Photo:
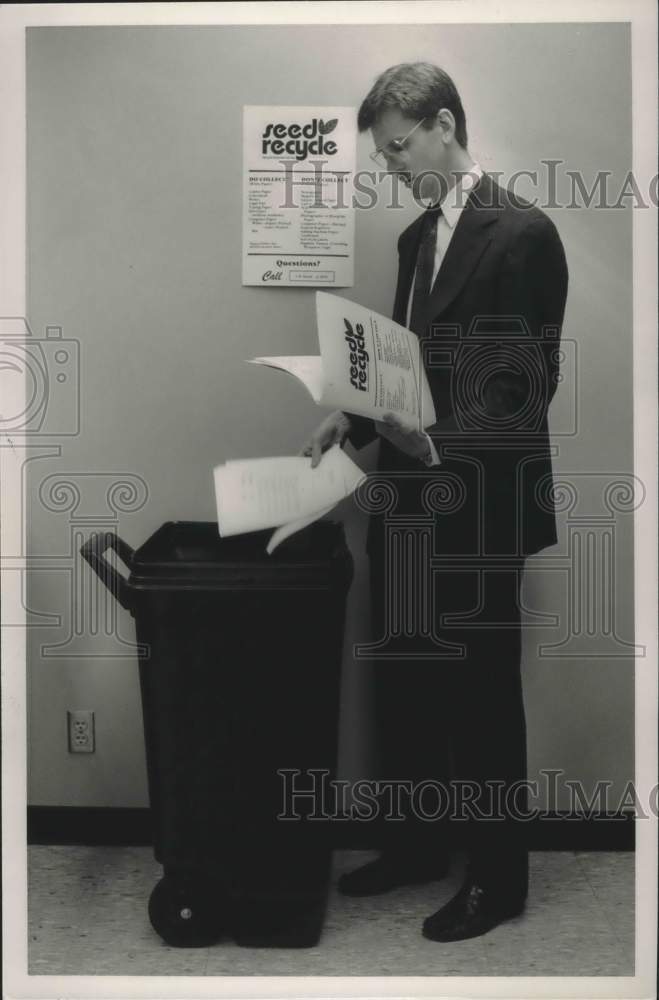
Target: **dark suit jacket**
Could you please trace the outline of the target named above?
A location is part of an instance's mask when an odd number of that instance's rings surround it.
[[[500,186],[485,172],[468,195],[431,292],[420,343],[438,420],[429,430],[443,463],[429,469],[380,437],[377,473],[390,479],[398,494],[399,506],[388,514],[423,513],[422,491],[431,477],[446,486],[453,500],[439,503],[435,516],[435,550],[468,555],[529,555],[557,542],[547,410],[556,389],[559,371],[559,346],[568,286],[568,272],[563,246],[554,223],[543,211]],[[404,326],[420,237],[422,214],[399,236],[399,266],[393,319]],[[349,415],[353,427],[348,438],[359,449],[379,436],[371,419]],[[383,514],[370,514],[367,551],[372,554],[383,546]]]

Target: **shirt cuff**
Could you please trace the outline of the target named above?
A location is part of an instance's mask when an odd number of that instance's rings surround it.
[[[441,460],[439,457],[432,438],[426,432],[424,436],[425,436],[429,444],[430,452],[430,457],[425,460],[425,464],[430,467],[437,465],[441,465]]]

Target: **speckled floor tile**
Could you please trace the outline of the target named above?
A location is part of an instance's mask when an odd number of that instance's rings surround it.
[[[598,976],[633,975],[633,965],[606,918],[573,852],[549,852],[531,854],[529,898],[523,915],[500,925],[482,939],[499,975],[525,974],[529,975]]]
[[[633,970],[635,961],[635,854],[631,852],[576,852],[577,860],[607,921],[615,934],[625,955],[628,967]]]
[[[633,975],[633,929],[628,916],[633,912],[633,854],[532,853],[529,901],[523,914],[479,938],[447,944],[428,941],[421,936],[422,921],[458,891],[464,866],[458,855],[447,879],[417,886],[404,886],[377,896],[358,898],[342,896],[335,887],[338,877],[376,856],[376,852],[335,851],[325,924],[318,946],[309,949],[242,948],[229,939],[205,949],[177,949],[166,946],[152,929],[147,914],[148,895],[162,873],[150,848],[34,846],[29,849],[29,971],[37,975],[193,975],[204,976],[313,975],[400,976]]]

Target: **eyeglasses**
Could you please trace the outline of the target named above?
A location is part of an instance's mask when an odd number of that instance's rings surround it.
[[[379,166],[386,167],[386,155],[394,156],[403,152],[410,137],[416,130],[426,119],[424,116],[403,138],[393,138],[383,146],[369,154],[371,159]]]

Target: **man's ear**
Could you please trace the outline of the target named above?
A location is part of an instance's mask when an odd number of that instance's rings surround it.
[[[455,120],[451,111],[446,108],[440,108],[436,115],[435,127],[439,128],[443,136],[447,141],[453,138],[455,134]]]

